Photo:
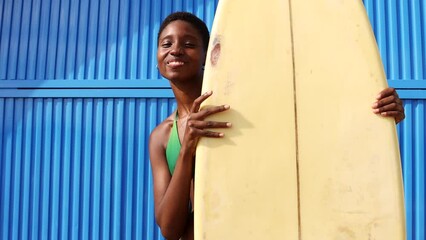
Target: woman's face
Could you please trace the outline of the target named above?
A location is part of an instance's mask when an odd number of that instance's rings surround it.
[[[203,47],[203,44],[201,36],[195,28],[191,24],[181,20],[176,20],[168,24],[161,33],[159,37],[159,41],[157,55],[158,68],[162,76],[170,80],[176,80],[183,81],[195,79],[201,79],[203,74],[203,66],[205,61],[206,53]]]

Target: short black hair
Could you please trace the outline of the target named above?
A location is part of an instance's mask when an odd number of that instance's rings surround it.
[[[174,21],[181,20],[186,22],[192,25],[199,33],[202,38],[204,50],[207,52],[210,34],[206,25],[203,21],[193,14],[188,12],[174,12],[166,17],[163,21],[160,27],[157,38],[157,44],[158,46],[160,36],[162,32],[170,23]]]

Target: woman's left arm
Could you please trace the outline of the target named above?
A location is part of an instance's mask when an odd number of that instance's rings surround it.
[[[395,89],[393,88],[386,88],[377,95],[376,100],[372,106],[373,110],[374,113],[382,115],[382,116],[391,117],[395,118],[395,122],[398,123],[402,121],[405,117],[404,109],[402,100],[399,97]]]

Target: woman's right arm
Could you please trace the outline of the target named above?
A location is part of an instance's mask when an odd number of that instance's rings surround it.
[[[213,93],[209,92],[201,96],[194,101],[186,126],[181,149],[178,158],[172,178],[169,171],[165,154],[165,144],[167,141],[164,136],[168,136],[167,131],[167,126],[163,125],[156,128],[151,135],[150,140],[150,156],[153,173],[154,183],[155,213],[157,222],[164,236],[168,239],[178,239],[186,230],[190,215],[189,207],[191,183],[193,177],[194,161],[196,146],[200,137],[222,137],[223,133],[207,130],[214,128],[226,128],[231,127],[229,123],[209,121],[204,121],[205,117],[228,110],[230,106],[219,106],[211,107],[200,110],[201,103]]]
[[[173,178],[170,173],[165,155],[164,136],[169,136],[159,128],[152,132],[150,139],[150,157],[154,183],[154,193],[155,215],[157,223],[159,226],[164,237],[171,240],[178,239],[184,232],[187,226],[189,210],[188,210],[190,182],[192,178],[192,169],[189,169],[191,165],[186,156],[178,156],[187,163],[180,166],[181,167],[176,166]]]

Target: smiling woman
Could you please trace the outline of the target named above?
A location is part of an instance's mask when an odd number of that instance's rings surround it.
[[[193,179],[195,162],[194,158],[196,145],[200,137],[223,137],[222,133],[205,130],[204,128],[222,128],[231,127],[230,123],[203,121],[207,116],[227,110],[229,106],[216,106],[200,110],[200,104],[213,93],[209,92],[200,96],[202,84],[204,64],[208,45],[209,35],[206,25],[195,16],[189,13],[177,12],[166,18],[160,28],[158,39],[158,49],[157,56],[158,68],[162,76],[168,79],[176,99],[177,105],[177,110],[153,130],[150,139],[150,159],[153,172],[154,184],[155,214],[157,222],[161,229],[163,235],[168,239],[193,239],[193,192],[194,186]]]

